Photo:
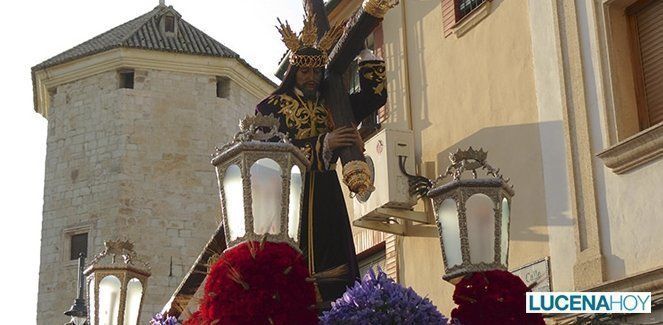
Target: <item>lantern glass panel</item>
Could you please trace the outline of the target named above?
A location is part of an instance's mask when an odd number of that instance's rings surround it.
[[[124,325],[131,325],[138,324],[138,319],[141,301],[143,293],[143,287],[141,281],[133,277],[127,284],[126,300],[125,304],[124,321]]]
[[[466,214],[468,237],[470,252],[470,261],[472,264],[484,262],[491,263],[495,261],[495,235],[494,237],[495,227],[494,203],[486,194],[474,194],[466,201]]]
[[[504,197],[502,201],[501,212],[502,216],[501,225],[501,263],[506,265],[508,256],[509,236],[509,228],[510,208],[509,201]]]
[[[442,234],[442,242],[446,259],[447,267],[451,267],[462,264],[461,241],[458,214],[456,202],[452,199],[445,199],[438,209],[438,220]]]
[[[92,278],[88,285],[88,291],[89,311],[90,325],[96,325],[95,310],[95,282],[94,278]]]
[[[241,172],[240,167],[234,164],[229,166],[226,170],[223,181],[224,193],[224,200],[223,204],[227,220],[228,220],[229,236],[232,240],[241,237],[245,235],[245,221],[244,198]]]
[[[299,241],[298,234],[299,225],[300,221],[301,196],[303,185],[303,180],[299,166],[294,165],[291,170],[289,201],[288,228],[288,236],[296,241]]]
[[[252,207],[254,223],[254,233],[260,235],[268,233],[273,234],[280,234],[281,221],[282,191],[283,183],[281,167],[273,159],[264,158],[255,162],[250,170],[251,174]]]
[[[118,324],[118,319],[120,303],[120,293],[121,283],[117,276],[109,275],[102,279],[99,284],[99,325],[113,325]]]

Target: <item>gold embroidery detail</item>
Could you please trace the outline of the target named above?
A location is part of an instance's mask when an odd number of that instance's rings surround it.
[[[388,11],[398,5],[399,0],[365,0],[362,5],[364,10],[371,15],[377,18],[382,19]]]
[[[362,68],[367,70],[369,70],[363,73],[363,77],[368,80],[376,83],[376,85],[373,89],[375,94],[381,94],[385,90],[386,86],[386,69],[384,63],[380,62],[381,63],[369,63],[365,64]]]
[[[375,189],[373,185],[373,177],[372,172],[366,162],[359,160],[355,160],[347,163],[343,167],[343,180],[353,194],[354,192],[359,196],[367,199],[368,197]]]
[[[300,98],[294,98],[286,94],[280,94],[270,98],[269,103],[280,108],[279,113],[284,115],[287,128],[292,130],[296,130],[296,134],[290,134],[295,139],[302,139],[316,136],[322,133],[327,132],[328,128],[327,120],[328,114],[326,109],[319,103],[308,100],[304,100]]]

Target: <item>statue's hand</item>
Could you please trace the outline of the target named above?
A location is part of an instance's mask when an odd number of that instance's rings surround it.
[[[345,126],[334,130],[328,133],[326,137],[327,145],[329,146],[329,150],[333,151],[337,149],[351,146],[355,145],[363,151],[364,149],[364,144],[362,139],[357,130],[353,127],[349,127]]]

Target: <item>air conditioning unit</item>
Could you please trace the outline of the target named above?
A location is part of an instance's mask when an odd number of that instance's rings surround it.
[[[353,199],[355,219],[361,219],[366,220],[379,218],[379,209],[384,208],[402,209],[409,210],[416,204],[416,197],[409,195],[408,179],[401,171],[399,165],[399,157],[405,157],[405,171],[415,171],[415,162],[413,136],[412,131],[388,129],[383,129],[365,143],[365,149],[366,161],[373,171],[375,191],[363,202],[358,196]]]
[[[362,201],[358,196],[353,199],[354,226],[405,236],[430,237],[438,237],[438,232],[435,226],[429,202],[424,202],[425,211],[412,211],[418,199],[409,194],[408,178],[402,171],[400,167],[401,160],[405,161],[404,166],[405,171],[412,175],[415,171],[414,137],[412,131],[407,130],[383,129],[365,143],[366,159],[374,174],[373,184],[376,190],[366,199]]]

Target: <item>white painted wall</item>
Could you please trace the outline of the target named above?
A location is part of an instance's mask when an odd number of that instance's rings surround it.
[[[548,227],[551,271],[553,290],[573,290],[573,267],[576,252],[574,228],[575,216],[571,216],[570,196],[568,178],[567,159],[564,141],[562,90],[561,61],[556,33],[554,3],[549,1],[529,0],[529,17],[531,30],[535,85],[539,118],[539,129],[543,168],[547,219]]]
[[[619,279],[663,265],[663,243],[660,239],[660,231],[663,227],[663,214],[660,210],[663,205],[663,163],[661,159],[621,175],[615,174],[602,163],[595,155],[614,144],[609,143],[610,133],[614,132],[608,122],[608,108],[604,95],[613,96],[608,84],[602,77],[604,72],[610,74],[617,73],[608,70],[606,53],[609,49],[601,48],[602,40],[605,36],[602,8],[606,1],[576,0],[584,74],[584,80],[589,116],[593,160],[599,217],[599,227],[601,242],[601,250],[604,257],[607,281]],[[630,109],[627,107],[618,107],[617,109]]]

